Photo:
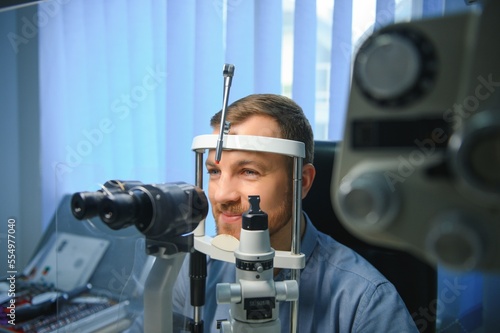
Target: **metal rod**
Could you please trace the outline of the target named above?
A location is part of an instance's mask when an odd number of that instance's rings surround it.
[[[233,64],[224,64],[223,69],[224,83],[223,98],[223,102],[221,116],[219,137],[217,143],[215,155],[215,162],[220,163],[223,146],[223,136],[228,133],[230,124],[226,121],[226,112],[228,104],[229,93],[234,72],[235,68]]]
[[[194,307],[194,319],[195,323],[200,322],[201,320],[201,314],[200,309],[201,311],[200,307]]]
[[[195,185],[202,189],[203,187],[203,152],[199,152],[197,151],[195,155]]]
[[[201,189],[203,189],[203,157],[204,153],[202,152],[196,151],[195,154],[195,185],[199,187]],[[204,236],[205,234],[205,220],[202,220],[194,232],[194,236]]]
[[[195,250],[190,256],[190,267],[191,289],[191,293],[196,292],[200,292],[204,295],[198,295],[196,300],[192,297],[191,301],[193,306],[193,318],[195,326],[203,327],[202,308],[205,302],[205,300],[206,266],[200,266],[202,265],[206,265],[206,255]],[[196,186],[202,189],[203,187],[203,152],[196,151],[195,158],[195,178]],[[203,220],[194,232],[194,236],[205,236],[205,220]]]
[[[294,157],[293,166],[293,199],[292,208],[293,212],[292,221],[292,233],[291,254],[296,255],[300,254],[301,248],[301,227],[302,205],[302,167],[303,165],[302,158],[298,157]],[[290,333],[298,333],[298,322],[299,300],[298,298],[297,300],[292,302],[290,309]],[[300,289],[300,269],[291,269],[291,279],[295,280]]]

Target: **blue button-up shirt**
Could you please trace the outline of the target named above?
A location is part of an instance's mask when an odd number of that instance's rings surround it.
[[[418,332],[414,322],[402,300],[393,285],[369,263],[357,253],[317,230],[306,215],[306,228],[300,248],[306,257],[306,265],[300,276],[298,329],[299,333],[322,332],[368,332],[372,333],[403,332]],[[217,283],[235,281],[235,264],[209,259],[207,268],[206,303],[203,310],[205,332],[220,332],[216,328],[216,320],[229,318],[230,304],[217,304],[215,292]],[[189,260],[185,261],[174,288],[173,301],[174,311],[191,318],[193,314],[189,296]],[[281,332],[289,332],[290,316],[290,302],[279,302],[279,316],[281,323]],[[274,280],[279,281],[290,279],[290,270],[281,270]]]

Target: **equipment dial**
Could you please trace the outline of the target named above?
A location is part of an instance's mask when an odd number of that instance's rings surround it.
[[[386,30],[375,34],[366,41],[359,50],[355,61],[354,72],[354,77],[362,92],[369,100],[382,106],[400,106],[408,104],[414,101],[430,90],[433,84],[437,67],[437,61],[433,45],[421,34],[412,30],[399,28],[394,30]]]
[[[249,261],[238,259],[236,259],[236,268],[241,270],[248,271],[256,271],[260,273],[261,273],[266,270],[273,268],[273,260],[259,261]]]

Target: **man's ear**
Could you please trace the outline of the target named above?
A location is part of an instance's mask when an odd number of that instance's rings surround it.
[[[302,174],[302,199],[304,199],[308,193],[313,183],[316,173],[315,167],[310,163],[303,165]]]

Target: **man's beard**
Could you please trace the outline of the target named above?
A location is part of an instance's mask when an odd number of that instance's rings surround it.
[[[215,221],[216,229],[217,234],[229,234],[239,239],[239,237],[241,230],[241,223],[225,224],[220,225],[218,219],[218,215],[224,212],[241,215],[248,210],[249,206],[243,206],[241,202],[234,202],[236,203],[224,204],[217,204],[212,210]],[[268,225],[270,236],[278,232],[286,226],[291,221],[292,211],[292,193],[287,190],[283,201],[279,205],[279,209],[272,212],[273,213],[264,212],[268,214]]]

